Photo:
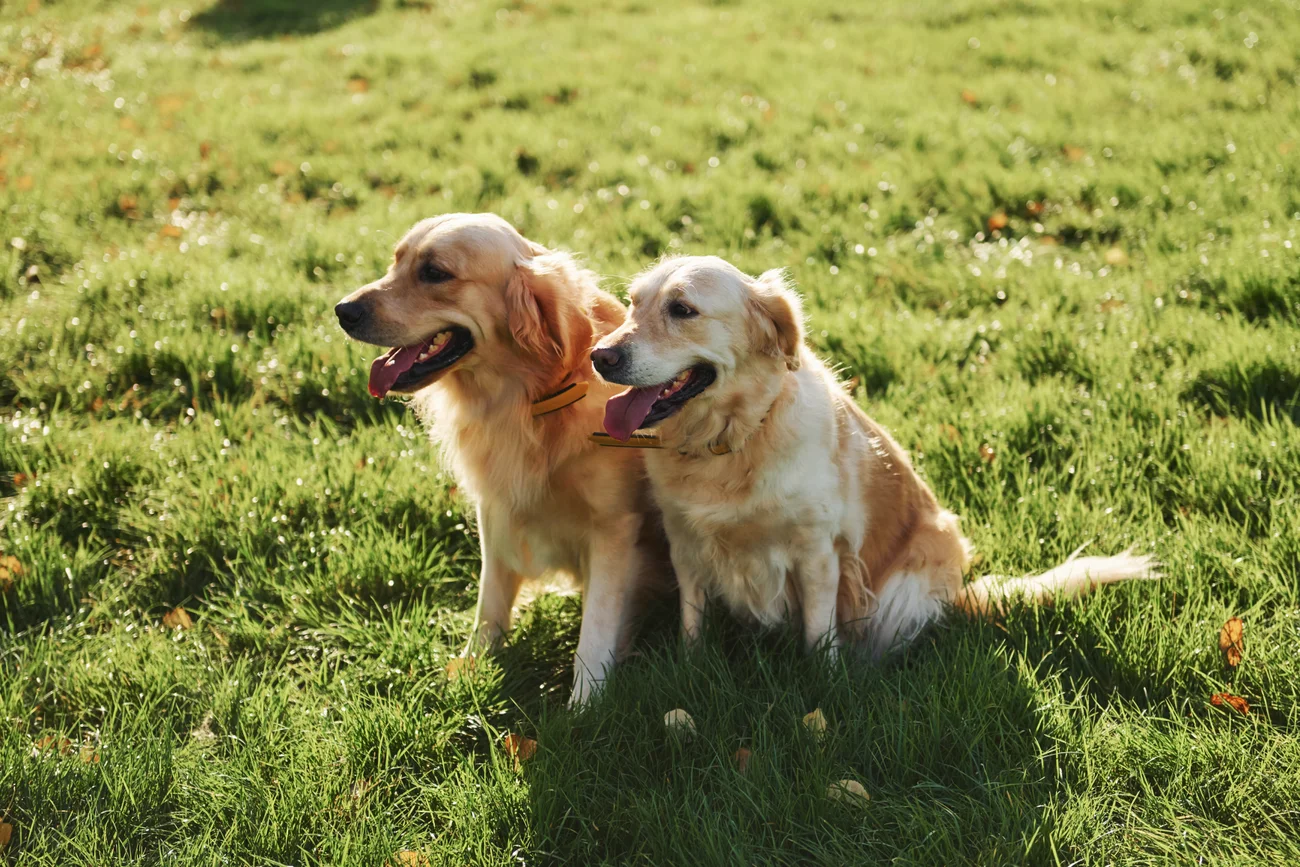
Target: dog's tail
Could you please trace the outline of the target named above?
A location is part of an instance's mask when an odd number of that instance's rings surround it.
[[[1139,579],[1155,579],[1161,577],[1158,562],[1148,555],[1135,554],[1131,548],[1118,555],[1079,557],[1080,547],[1062,564],[1042,574],[1020,577],[987,575],[964,586],[953,602],[957,607],[972,616],[987,617],[1004,613],[1008,603],[1049,603],[1056,597],[1066,598],[1084,595],[1099,585]]]

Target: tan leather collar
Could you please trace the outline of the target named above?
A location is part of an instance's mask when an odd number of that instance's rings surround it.
[[[534,402],[531,409],[531,415],[535,418],[554,412],[569,406],[585,398],[589,389],[589,382],[581,381],[569,385]]]
[[[605,432],[594,432],[589,435],[589,441],[603,447],[649,449],[665,449],[657,433],[635,433],[625,442],[619,441]],[[732,450],[723,444],[715,442],[709,445],[708,450],[712,455],[719,456],[729,454]]]

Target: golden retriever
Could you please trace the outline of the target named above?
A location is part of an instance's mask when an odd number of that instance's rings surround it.
[[[1147,576],[1153,571],[1150,558],[1130,554],[1072,559],[1042,575],[1007,580],[991,575],[962,587],[971,549],[954,514],[942,508],[896,442],[857,406],[827,367],[803,343],[801,304],[780,270],[752,278],[717,257],[685,257],[663,260],[633,281],[628,321],[601,340],[591,357],[602,378],[631,388],[606,403],[605,431],[624,442],[639,428],[657,426],[661,448],[647,453],[647,472],[664,520],[680,590],[683,631],[689,641],[698,637],[706,598],[719,597],[735,611],[767,625],[798,616],[809,648],[828,638],[832,654],[840,643],[866,647],[875,657],[914,637],[950,605],[984,615],[1013,598],[1037,600],[1086,591],[1091,585]]]
[[[387,274],[347,296],[334,308],[342,328],[356,340],[393,348],[374,361],[368,378],[371,395],[408,394],[442,450],[459,484],[476,505],[482,560],[475,628],[465,653],[490,649],[509,631],[511,612],[522,582],[552,572],[568,573],[583,588],[583,607],[571,704],[581,704],[592,695],[627,639],[628,622],[641,590],[657,585],[670,575],[660,519],[649,498],[640,452],[596,446],[587,440],[602,418],[605,400],[616,390],[594,375],[588,355],[595,342],[623,322],[625,308],[567,254],[549,250],[523,237],[505,220],[489,214],[450,214],[419,221],[398,244]]]

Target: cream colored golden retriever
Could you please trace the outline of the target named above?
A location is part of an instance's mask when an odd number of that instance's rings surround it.
[[[571,703],[582,704],[597,687],[625,641],[638,592],[670,575],[660,521],[647,492],[641,452],[593,446],[587,436],[600,425],[606,399],[616,390],[594,375],[588,356],[595,342],[623,322],[625,309],[570,257],[527,240],[505,221],[494,215],[451,214],[420,221],[398,244],[387,274],[347,296],[335,308],[341,325],[351,338],[393,348],[373,362],[369,380],[370,394],[380,398],[393,393],[414,395],[415,405],[448,460],[460,486],[476,504],[482,563],[475,628],[466,654],[490,648],[508,632],[512,608],[522,582],[557,570],[576,578],[583,588],[583,609]]]
[[[809,648],[828,638],[832,650],[841,643],[863,644],[876,656],[910,639],[951,605],[984,615],[1011,598],[1038,600],[1085,591],[1095,584],[1148,576],[1153,565],[1149,558],[1131,554],[1073,559],[1041,575],[1008,580],[990,575],[963,587],[971,546],[959,530],[957,516],[941,507],[891,436],[863,413],[828,369],[803,344],[801,304],[779,270],[753,278],[714,256],[663,260],[633,281],[629,321],[602,339],[591,357],[604,379],[632,387],[606,403],[605,431],[624,442],[639,428],[656,426],[662,449],[647,452],[647,471],[664,519],[681,594],[683,631],[689,640],[698,636],[705,599],[719,597],[737,612],[767,624],[798,616]]]

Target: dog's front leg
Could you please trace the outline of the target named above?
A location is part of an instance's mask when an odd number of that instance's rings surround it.
[[[590,566],[583,597],[583,611],[578,646],[574,662],[574,683],[569,705],[574,708],[585,704],[600,687],[609,668],[613,665],[627,616],[628,603],[632,595],[635,578],[643,569],[641,549],[636,544],[642,518],[638,515],[625,515],[610,528],[602,528],[593,535],[590,550]]]
[[[671,557],[679,588],[682,636],[688,646],[693,647],[698,644],[702,632],[706,595],[703,584],[699,577],[697,566],[689,554],[683,550],[681,546],[672,546]]]
[[[478,511],[478,519],[481,547],[481,565],[479,589],[475,617],[475,625],[465,651],[466,657],[494,649],[509,631],[512,609],[523,579],[519,573],[510,567],[498,553],[501,540],[499,533],[502,528],[480,507]]]
[[[839,643],[837,623],[837,601],[839,582],[839,557],[830,543],[823,547],[807,553],[796,562],[796,576],[799,581],[805,642],[809,651],[815,648],[825,639],[829,639],[828,646],[832,660],[837,656]]]

